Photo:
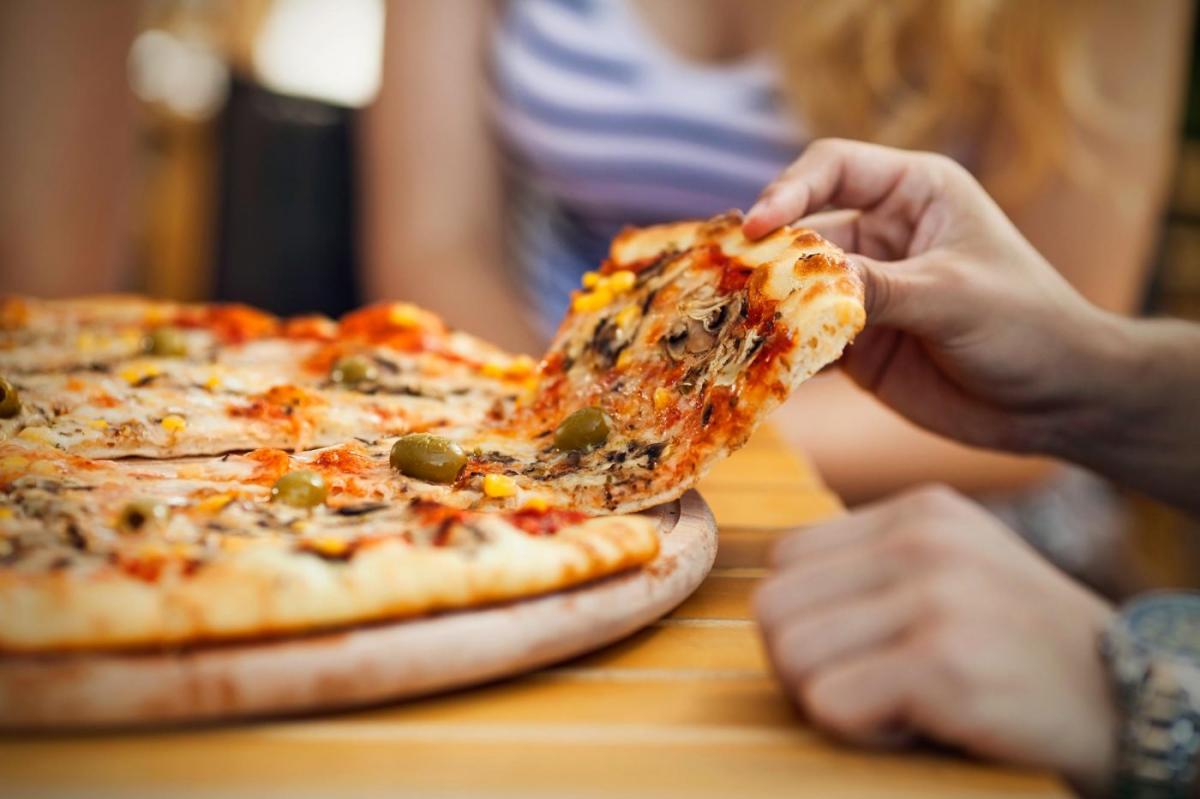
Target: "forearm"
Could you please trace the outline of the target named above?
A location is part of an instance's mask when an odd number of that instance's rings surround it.
[[[439,248],[421,252],[405,252],[402,256],[371,259],[366,275],[366,290],[370,300],[401,300],[415,303],[438,313],[451,326],[482,337],[512,351],[541,356],[544,345],[531,323],[532,312],[521,299],[499,263],[490,263],[470,246]]]
[[[1056,465],[1045,459],[987,451],[962,445],[919,428],[886,407],[840,372],[834,371],[807,382],[771,419],[786,440],[806,453],[817,465],[825,481],[850,505],[872,501],[924,482],[944,483],[969,494],[997,494],[1024,489],[1051,475]]]
[[[1109,316],[1104,334],[1097,337],[1096,351],[1090,356],[1096,378],[1087,407],[1070,411],[1067,418],[1054,420],[1054,428],[1046,430],[1044,450],[1092,469],[1116,481],[1193,512],[1200,512],[1200,325],[1174,320],[1130,320]]]

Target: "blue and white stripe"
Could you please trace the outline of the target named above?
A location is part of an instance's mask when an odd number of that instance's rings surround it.
[[[559,319],[583,272],[594,267],[606,256],[609,239],[624,225],[703,217],[734,207],[747,208],[764,185],[798,154],[802,136],[777,103],[775,74],[766,60],[757,57],[717,67],[685,62],[666,51],[641,24],[624,0],[513,0],[507,4],[493,39],[490,79],[492,113],[508,172],[510,254],[543,321],[550,326]]]

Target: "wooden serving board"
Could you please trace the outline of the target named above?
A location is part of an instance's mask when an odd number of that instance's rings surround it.
[[[494,607],[254,643],[205,646],[166,652],[0,657],[0,728],[19,729],[145,725],[299,713],[351,707],[434,693],[513,676],[602,647],[649,625],[677,606],[699,586],[713,565],[717,547],[716,526],[709,507],[694,490],[676,502],[655,508],[663,543],[659,556],[645,568],[569,590]]]

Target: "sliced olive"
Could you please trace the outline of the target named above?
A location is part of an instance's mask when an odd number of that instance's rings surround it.
[[[582,451],[603,445],[607,440],[610,430],[608,419],[602,410],[596,407],[585,407],[570,414],[556,429],[554,439],[554,448],[566,451]]]
[[[467,457],[464,451],[457,443],[435,435],[422,433],[404,435],[396,441],[391,450],[390,459],[391,466],[404,475],[429,482],[450,483],[454,481],[466,463]]]
[[[332,367],[330,373],[330,378],[336,383],[347,386],[353,386],[368,380],[374,380],[377,375],[377,371],[371,363],[362,357],[352,356],[338,360]]]
[[[143,349],[148,354],[163,357],[181,357],[187,355],[187,345],[185,337],[178,329],[169,327],[161,327],[150,332],[143,341]]]
[[[324,478],[318,473],[308,470],[299,470],[284,474],[276,481],[271,491],[271,498],[297,508],[311,508],[321,504],[325,501],[328,489]]]
[[[169,509],[164,503],[152,500],[137,500],[129,503],[122,509],[117,521],[117,529],[124,533],[137,533],[166,523],[169,517]]]
[[[21,404],[18,391],[13,385],[3,378],[0,378],[0,418],[11,418],[17,415],[21,409]]]

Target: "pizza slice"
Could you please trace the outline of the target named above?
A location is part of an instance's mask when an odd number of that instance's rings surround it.
[[[740,213],[732,212],[710,220],[627,230],[614,241],[610,257],[598,272],[587,276],[539,369],[536,388],[510,417],[476,435],[452,437],[408,436],[393,444],[392,459],[419,491],[459,504],[495,504],[494,500],[535,495],[590,512],[633,512],[679,497],[719,461],[742,445],[761,421],[801,383],[838,357],[865,323],[862,283],[840,250],[813,232],[785,227],[754,243],[743,238]],[[450,476],[421,466],[441,448],[462,465]]]

